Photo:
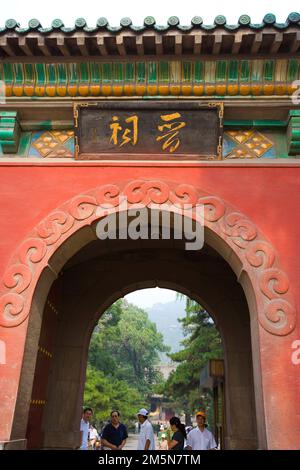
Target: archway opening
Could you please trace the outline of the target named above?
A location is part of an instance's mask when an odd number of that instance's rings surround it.
[[[208,429],[213,432],[219,448],[224,448],[224,435],[225,423],[223,354],[221,337],[210,315],[196,302],[170,289],[150,288],[136,291],[113,303],[101,317],[92,334],[89,351],[84,400],[84,407],[92,407],[93,411],[92,423],[98,434],[106,428],[112,410],[118,410],[123,423],[127,426],[129,436],[124,449],[137,449],[139,425],[136,414],[138,409],[145,408],[149,411],[149,416],[156,433],[156,447],[162,446],[162,436],[166,436],[170,418],[177,415],[189,430],[195,423],[195,414],[199,409],[206,410]]]
[[[256,403],[259,398],[254,393],[254,382],[249,309],[244,292],[229,264],[213,246],[215,241],[209,232],[206,237],[206,242],[201,250],[190,251],[184,250],[184,240],[99,240],[94,235],[94,229],[85,228],[70,239],[53,255],[52,262],[62,265],[55,282],[47,270],[43,274],[37,288],[30,321],[23,370],[18,396],[30,398],[30,407],[24,408],[20,399],[17,404],[14,430],[15,436],[34,427],[38,440],[32,439],[28,446],[47,448],[73,448],[78,444],[80,415],[82,407],[88,351],[91,334],[101,315],[117,299],[135,290],[150,287],[170,288],[186,295],[200,304],[212,316],[222,337],[224,348],[226,427],[224,431],[224,446],[229,449],[262,447],[263,443],[258,443],[258,428],[256,418]],[[36,350],[35,364],[26,361]]]

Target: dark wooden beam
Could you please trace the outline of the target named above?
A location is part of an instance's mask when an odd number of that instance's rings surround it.
[[[144,49],[143,36],[141,35],[136,37],[136,42],[137,54],[141,56],[144,55]]]
[[[108,54],[108,53],[104,38],[103,36],[97,36],[97,46],[99,50],[101,55],[103,56],[107,56]]]
[[[240,50],[243,39],[243,33],[239,32],[234,37],[234,41],[232,45],[231,54],[238,54]]]
[[[50,56],[52,55],[50,50],[48,46],[44,37],[40,36],[38,36],[37,39],[37,44],[39,49],[40,49],[44,56]]]
[[[296,32],[295,35],[295,37],[293,43],[291,47],[291,53],[293,53],[297,52],[300,46],[300,32]]]
[[[71,54],[64,37],[63,36],[59,36],[57,37],[56,38],[56,43],[57,47],[64,56],[70,56]]]
[[[274,39],[272,44],[270,48],[270,53],[277,53],[282,43],[283,39],[283,33],[277,33],[274,35]]]
[[[215,55],[219,54],[221,49],[222,43],[222,35],[218,34],[213,36],[214,38],[214,42],[212,52]]]
[[[155,44],[156,54],[158,55],[162,55],[163,53],[163,45],[162,36],[160,35],[155,35]]]
[[[8,56],[12,56],[13,57],[16,55],[14,50],[12,48],[8,41],[8,37],[4,36],[1,36],[0,39],[0,47]]]
[[[181,55],[182,53],[182,47],[183,39],[182,41],[183,36],[181,35],[175,35],[175,54],[177,55]]]
[[[126,56],[126,48],[124,43],[124,39],[123,35],[116,37],[116,44],[118,51],[119,55],[122,56]]]
[[[80,37],[76,37],[76,44],[80,51],[83,57],[84,56],[88,56],[89,54],[89,52],[86,43],[86,38],[83,36],[78,36]]]
[[[233,31],[218,28],[213,31],[194,29],[190,31],[182,31],[171,29],[167,31],[156,31],[147,29],[140,33],[128,30],[115,33],[105,30],[94,32],[74,31],[74,33],[67,34],[61,31],[53,31],[48,34],[42,34],[37,30],[27,33],[21,34],[16,31],[10,31],[0,36],[0,48],[3,54],[13,57],[22,57],[25,53],[26,57],[37,56],[34,40],[37,41],[37,46],[44,56],[55,56],[55,50],[59,50],[62,55],[67,57],[80,55],[87,57],[91,55],[91,51],[95,52],[91,43],[96,44],[101,56],[113,55],[117,54],[122,57],[136,53],[140,57],[146,53],[159,56],[173,54],[180,56],[184,54],[212,54],[216,56],[222,53],[236,55],[241,53],[241,49],[244,50],[243,44],[249,44],[247,55],[256,55],[261,51],[265,54],[294,54],[298,52],[300,45],[300,32],[299,27],[291,26],[284,30],[280,30],[270,27],[257,30],[246,27]],[[249,38],[253,39],[252,46]],[[284,42],[285,50],[281,47]],[[57,57],[61,55],[57,52]]]
[[[193,53],[195,54],[199,54],[201,53],[202,43],[202,39],[203,35],[201,34],[195,34],[194,36],[194,40]]]
[[[251,49],[251,53],[255,54],[258,53],[259,50],[262,44],[263,36],[263,34],[261,33],[257,33],[255,36]]]
[[[25,56],[32,56],[33,54],[33,53],[28,44],[27,38],[24,36],[20,36],[18,40],[18,45],[22,51],[27,55]]]

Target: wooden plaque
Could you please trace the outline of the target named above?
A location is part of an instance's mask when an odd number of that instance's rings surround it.
[[[207,160],[221,159],[223,123],[223,103],[175,102],[160,101],[152,102],[112,102],[80,103],[74,105],[75,133],[75,158],[82,160],[86,159],[143,160],[177,160]]]

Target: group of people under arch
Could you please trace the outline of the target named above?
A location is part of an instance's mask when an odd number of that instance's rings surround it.
[[[169,420],[170,427],[166,430],[165,435],[160,442],[159,449],[168,451],[174,450],[178,451],[183,450],[213,450],[218,448],[213,435],[207,428],[205,411],[198,411],[195,416],[196,420],[196,426],[188,429],[181,421],[179,417],[174,416]],[[127,427],[121,421],[121,416],[119,410],[112,410],[109,421],[102,430],[101,435],[99,435],[96,429],[90,423],[93,416],[93,409],[88,407],[84,409],[80,425],[81,441],[80,449],[83,450],[93,449],[98,450],[123,450],[126,444],[128,437]],[[155,450],[155,434],[149,416],[149,411],[142,407],[137,414],[140,428],[136,450],[146,451]]]

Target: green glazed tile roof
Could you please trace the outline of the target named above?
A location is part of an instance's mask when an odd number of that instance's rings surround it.
[[[95,26],[88,26],[85,18],[78,18],[72,27],[66,27],[61,19],[54,19],[49,27],[43,27],[38,19],[31,19],[28,23],[28,27],[20,27],[20,24],[14,19],[8,19],[4,26],[0,27],[0,34],[4,34],[13,31],[20,35],[35,31],[46,35],[54,31],[61,32],[65,34],[72,34],[78,30],[82,30],[87,33],[92,33],[103,30],[113,33],[118,33],[127,29],[139,33],[151,29],[158,32],[164,32],[173,29],[185,32],[193,29],[197,29],[205,31],[213,31],[219,28],[229,31],[237,31],[246,27],[254,31],[265,29],[271,27],[279,31],[288,29],[291,26],[296,27],[300,27],[300,13],[291,12],[284,23],[278,23],[274,14],[270,13],[266,14],[261,23],[252,23],[250,16],[244,14],[239,17],[237,24],[228,24],[225,16],[221,15],[216,16],[213,24],[204,24],[201,16],[194,16],[191,20],[190,25],[181,25],[179,18],[175,16],[171,16],[168,20],[166,25],[157,25],[154,17],[150,16],[145,17],[143,26],[136,26],[132,24],[132,20],[127,17],[121,19],[120,26],[111,26],[106,18],[100,17],[96,22]]]
[[[194,16],[189,25],[181,25],[178,16],[171,16],[165,25],[157,25],[155,19],[152,15],[145,18],[142,26],[134,26],[131,19],[127,17],[121,19],[119,26],[111,26],[106,18],[102,17],[97,20],[95,25],[89,26],[84,18],[77,18],[73,27],[66,27],[61,19],[54,19],[50,27],[43,27],[38,19],[30,19],[27,28],[21,27],[16,20],[12,19],[7,20],[4,27],[0,28],[0,55],[4,60],[8,58],[25,57],[85,57],[138,56],[142,57],[147,55],[162,56],[172,55],[181,56],[187,55],[202,56],[234,55],[241,54],[254,56],[258,54],[271,55],[277,54],[282,56],[286,54],[297,55],[300,50],[300,13],[293,12],[289,14],[284,23],[278,23],[274,14],[270,13],[266,14],[261,23],[252,23],[250,17],[244,14],[239,17],[237,24],[229,24],[224,15],[218,15],[212,24],[205,24],[200,16]]]

